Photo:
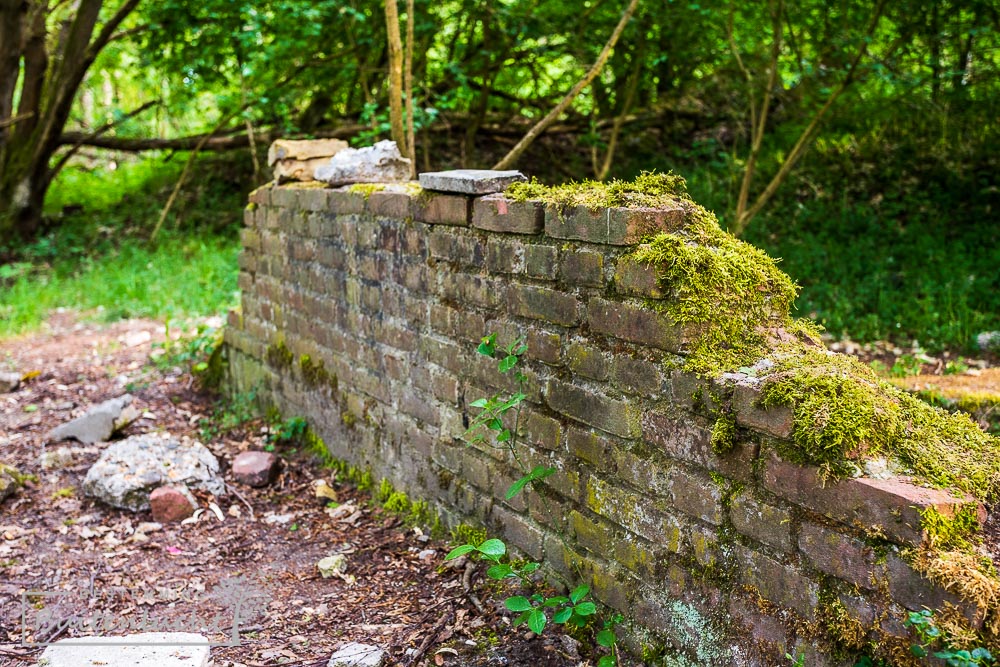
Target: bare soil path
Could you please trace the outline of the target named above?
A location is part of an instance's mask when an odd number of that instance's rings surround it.
[[[335,512],[313,493],[314,479],[333,475],[306,452],[282,451],[283,469],[277,482],[261,490],[236,485],[228,474],[229,464],[240,451],[264,448],[267,428],[257,419],[225,432],[204,432],[219,404],[199,390],[185,369],[157,367],[148,360],[166,333],[162,322],[131,320],[104,326],[81,323],[69,314],[56,315],[44,332],[0,342],[0,370],[39,371],[15,392],[0,395],[0,460],[38,478],[0,505],[0,665],[34,664],[42,649],[21,644],[89,634],[86,623],[97,619],[111,627],[109,634],[126,634],[125,627],[200,632],[221,643],[231,638],[232,617],[221,593],[241,592],[247,598],[239,624],[241,645],[212,649],[214,666],[325,665],[334,649],[350,640],[387,648],[390,665],[587,665],[574,640],[556,635],[536,639],[510,628],[495,599],[485,595],[486,617],[480,615],[464,593],[461,569],[442,567],[448,543],[432,539],[374,506],[369,497],[351,486],[334,484],[342,510]],[[159,430],[200,439],[220,459],[230,492],[216,500],[222,519],[209,509],[189,524],[148,525],[152,515],[117,510],[83,496],[79,486],[100,451],[100,444],[63,469],[42,469],[47,431],[94,404],[130,391],[143,414],[118,437]],[[320,577],[316,562],[332,553],[344,554],[353,581]],[[23,605],[26,590],[65,594],[57,598],[30,597]]]

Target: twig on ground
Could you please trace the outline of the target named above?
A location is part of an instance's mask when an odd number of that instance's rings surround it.
[[[247,499],[230,485],[224,482],[224,485],[227,491],[231,493],[245,505],[249,511],[251,520],[255,521],[256,520],[254,511],[252,506]]]
[[[476,568],[476,563],[470,560],[467,564],[462,579],[463,588],[466,595],[480,613],[485,616],[486,612],[481,602],[472,590],[471,581],[472,575]]]
[[[409,658],[408,665],[414,665],[420,660],[427,651],[445,625],[451,620],[452,616],[451,612],[448,612],[439,619],[420,645],[416,650]]]

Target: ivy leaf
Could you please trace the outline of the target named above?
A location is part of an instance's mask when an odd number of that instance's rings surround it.
[[[553,622],[557,624],[561,624],[566,623],[572,615],[572,609],[569,608],[565,608],[556,613],[553,618]]]
[[[541,635],[546,625],[547,620],[545,615],[542,611],[535,609],[528,613],[527,622],[529,628],[537,635]]]
[[[445,561],[452,560],[474,551],[476,548],[470,544],[465,544],[455,548],[446,555]]]
[[[590,590],[588,586],[582,585],[572,591],[569,596],[571,601],[575,604],[579,602],[588,594]]]
[[[506,373],[515,366],[518,362],[518,357],[513,355],[508,355],[501,360],[498,365],[498,370],[502,373]]]
[[[556,468],[547,468],[543,466],[536,466],[531,472],[514,482],[508,490],[505,495],[506,500],[510,500],[524,489],[527,484],[546,478],[556,472]]]
[[[510,565],[504,564],[498,564],[489,568],[486,573],[489,578],[499,581],[507,577],[516,576]]]
[[[482,338],[481,342],[477,348],[478,353],[484,356],[493,357],[495,353],[496,333],[491,334]]]
[[[504,604],[507,609],[511,611],[518,612],[528,611],[533,609],[529,601],[524,596],[513,596],[506,599]]]
[[[494,538],[487,540],[475,549],[486,556],[495,557],[503,556],[506,552],[506,547],[503,541]]]

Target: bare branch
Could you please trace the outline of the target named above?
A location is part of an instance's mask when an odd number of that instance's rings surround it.
[[[610,54],[639,4],[639,0],[631,0],[608,41],[602,49],[596,61],[587,73],[549,113],[533,127],[527,133],[509,153],[492,168],[499,170],[506,169],[513,165],[516,161],[538,136],[544,132],[569,106],[576,97],[601,71],[609,58]]]

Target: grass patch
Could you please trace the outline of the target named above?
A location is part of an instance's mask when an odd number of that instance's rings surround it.
[[[157,157],[124,164],[114,170],[67,168],[53,184],[46,211],[52,231],[25,245],[0,249],[0,335],[14,335],[39,326],[54,308],[72,308],[108,321],[131,317],[180,318],[218,313],[236,303],[237,291],[238,230],[245,192],[237,182],[239,165],[223,164],[216,157],[200,160],[155,246],[147,240],[179,173],[181,160],[165,164]]]

